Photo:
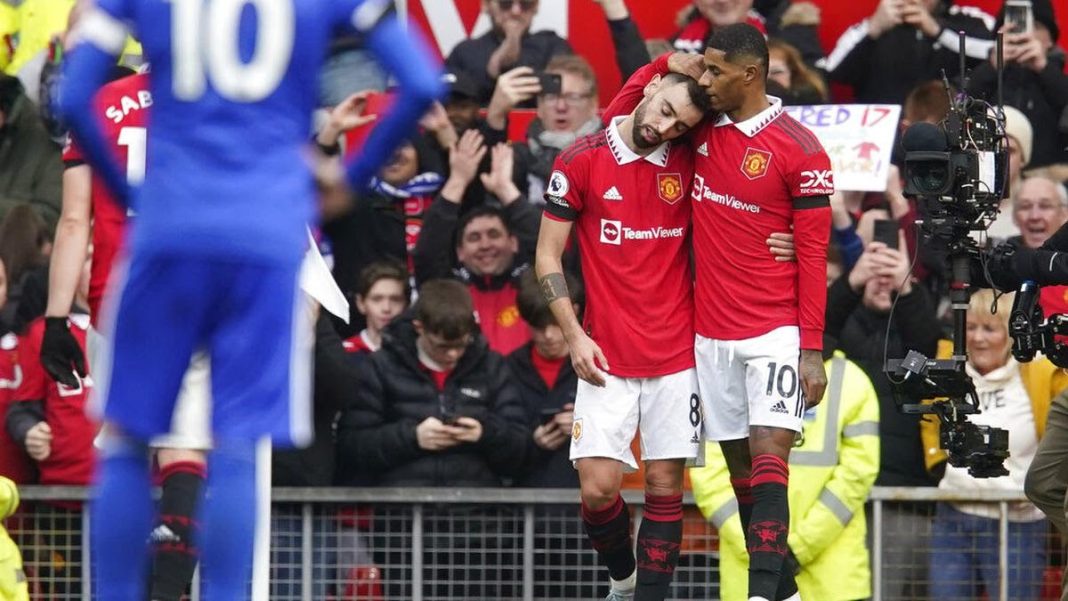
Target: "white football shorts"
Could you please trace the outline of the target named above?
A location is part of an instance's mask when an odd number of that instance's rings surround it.
[[[798,369],[800,354],[799,329],[795,326],[784,326],[757,337],[741,340],[716,340],[697,335],[695,339],[695,349],[700,398],[703,402],[704,434],[707,439],[719,441],[747,438],[751,426],[771,426],[801,432],[805,408]]]
[[[701,443],[702,406],[698,395],[695,370],[691,368],[673,374],[649,378],[624,378],[605,374],[605,387],[596,387],[580,379],[577,388],[569,459],[575,461],[582,458],[601,457],[615,459],[623,463],[626,471],[636,471],[639,466],[630,448],[636,431],[640,431],[642,461],[668,459],[693,459],[697,457]]]

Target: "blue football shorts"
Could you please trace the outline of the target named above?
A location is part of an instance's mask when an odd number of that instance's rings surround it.
[[[194,350],[207,351],[211,362],[212,432],[218,440],[271,438],[277,447],[306,446],[312,439],[310,391],[313,336],[310,302],[298,287],[299,257],[290,265],[163,253],[135,253],[126,264],[117,263],[104,316],[106,347],[95,367],[104,401],[103,418],[131,436],[145,440],[170,431],[175,402]]]

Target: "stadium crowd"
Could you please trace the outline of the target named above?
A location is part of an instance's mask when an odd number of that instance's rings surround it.
[[[578,477],[567,457],[577,379],[565,341],[531,270],[548,181],[557,155],[580,138],[603,130],[599,109],[607,104],[590,63],[554,32],[530,30],[539,0],[482,0],[493,27],[487,34],[459,43],[445,59],[450,93],[420,120],[421,128],[346,208],[326,211],[316,239],[352,309],[348,324],[322,311],[316,325],[314,401],[316,440],[309,449],[275,454],[275,486],[369,486],[578,488]],[[975,421],[1010,430],[1009,476],[982,481],[947,463],[938,446],[937,425],[898,412],[882,362],[913,348],[929,356],[947,353],[949,303],[944,258],[916,235],[917,203],[902,192],[903,151],[897,147],[883,193],[837,190],[834,195],[824,353],[832,383],[823,403],[806,414],[806,438],[791,460],[790,499],[793,515],[790,543],[802,592],[824,601],[870,598],[870,518],[864,507],[872,485],[938,488],[965,492],[1038,490],[1039,482],[1024,480],[1051,411],[1068,409],[1068,376],[1044,359],[1020,365],[1009,355],[1008,318],[1011,296],[975,295],[968,309],[969,374],[975,379],[984,411]],[[994,102],[997,77],[992,51],[995,32],[1006,31],[1005,99],[1010,162],[1009,194],[988,237],[1036,249],[1068,219],[1068,75],[1052,0],[1032,0],[1033,28],[1010,31],[1003,16],[941,0],[880,0],[871,15],[847,29],[831,48],[820,45],[820,10],[810,2],[782,0],[696,0],[683,6],[674,38],[643,40],[624,0],[598,0],[610,31],[615,59],[624,79],[663,52],[701,53],[709,33],[719,26],[746,21],[767,34],[770,53],[768,92],[790,106],[842,102],[902,104],[901,129],[918,122],[940,123],[950,109],[942,73],[957,87],[957,33],[968,35],[968,93]],[[39,360],[49,282],[49,258],[62,208],[64,170],[81,163],[63,155],[64,131],[50,107],[71,1],[24,0],[16,7],[0,0],[0,336],[0,474],[20,484],[87,485],[92,476],[95,424],[85,411],[94,385],[91,374],[72,387],[52,382]],[[981,505],[896,502],[883,506],[884,599],[971,599],[978,589],[997,592],[997,548],[977,555],[964,551],[998,531],[997,511]],[[320,88],[322,111],[309,140],[327,156],[353,151],[369,126],[356,117],[376,109],[387,81],[354,38],[335,42]],[[1009,516],[1010,589],[1014,599],[1038,600],[1045,568],[1056,564],[1057,549],[1046,544],[1051,525],[1033,504],[1012,506]],[[721,530],[721,570],[744,569],[724,459],[712,450],[707,465],[689,472],[699,510]],[[88,264],[69,320],[93,367]],[[1046,314],[1068,312],[1068,287],[1049,287],[1040,297]],[[565,257],[573,304],[580,313],[585,301],[575,252]],[[528,108],[535,114],[522,136],[509,136],[509,123]],[[133,42],[115,79],[141,68]],[[150,100],[132,99],[120,111],[149,110]],[[49,512],[79,512],[78,506],[56,503]],[[724,598],[742,598],[724,580]]]

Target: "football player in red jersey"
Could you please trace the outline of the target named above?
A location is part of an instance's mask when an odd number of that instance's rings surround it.
[[[685,460],[697,456],[701,432],[701,407],[694,370],[692,276],[689,268],[690,204],[688,193],[693,175],[693,149],[669,142],[688,131],[708,108],[707,97],[692,78],[667,73],[642,89],[643,101],[628,116],[615,118],[604,131],[581,139],[558,156],[548,186],[535,266],[546,298],[568,341],[575,370],[581,379],[576,396],[570,456],[580,474],[583,519],[588,534],[613,580],[609,599],[662,600],[666,595],[678,557],[681,532],[682,477]],[[640,427],[646,470],[646,505],[635,558],[630,541],[629,513],[619,494],[623,471],[638,468],[629,444]],[[560,259],[572,230],[576,228],[588,297],[584,328],[579,324],[564,281]]]
[[[49,294],[40,347],[40,364],[54,380],[66,387],[74,387],[87,373],[84,355],[72,331],[69,316],[90,240],[93,246],[88,302],[93,325],[100,323],[100,307],[114,261],[120,253],[127,213],[111,198],[103,184],[84,161],[76,142],[70,141],[62,154],[65,162],[63,204],[51,260]],[[207,406],[210,397],[206,358],[201,356],[193,360],[183,383],[181,401],[177,404],[174,433],[153,440],[162,491],[159,521],[151,536],[156,549],[150,597],[153,601],[178,601],[192,577],[196,564],[192,525],[196,502],[204,482],[204,451],[210,448]],[[143,179],[145,163],[146,119],[151,102],[147,74],[133,74],[116,80],[103,87],[94,102],[116,155],[126,164],[128,179],[135,184]]]
[[[696,457],[700,440],[701,418],[694,370],[692,284],[688,261],[690,206],[686,194],[693,172],[693,153],[670,142],[699,122],[710,104],[694,79],[672,73],[649,83],[644,92],[646,99],[628,116],[615,118],[604,131],[582,138],[558,156],[548,183],[535,265],[545,297],[570,346],[573,364],[580,380],[576,395],[570,457],[579,473],[583,519],[588,536],[608,570],[612,585],[608,600],[664,600],[678,559],[682,533],[682,485],[685,460]],[[646,473],[646,513],[638,534],[637,558],[632,551],[628,511],[619,493],[623,471],[638,469],[629,444],[640,426]],[[566,286],[561,258],[574,225],[577,233],[588,298],[584,329],[579,323]]]
[[[829,158],[813,134],[783,112],[781,101],[765,94],[769,52],[763,35],[750,25],[736,24],[715,29],[703,57],[678,53],[658,59],[635,74],[606,111],[606,118],[623,113],[639,101],[642,88],[651,78],[673,71],[699,77],[716,112],[695,131],[695,171],[691,194],[694,221],[696,361],[702,401],[706,409],[705,436],[721,443],[730,470],[750,554],[750,601],[799,600],[791,569],[783,569],[788,551],[787,458],[797,433],[801,431],[803,412],[820,401],[827,383],[821,353],[826,291],[826,251],[830,228],[829,196],[834,190]],[[771,261],[762,251],[771,232],[794,229],[797,263]]]

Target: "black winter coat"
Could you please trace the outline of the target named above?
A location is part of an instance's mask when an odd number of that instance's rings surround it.
[[[508,355],[507,361],[526,410],[531,432],[547,420],[546,411],[558,412],[567,404],[575,402],[578,378],[573,369],[570,359],[565,359],[551,391],[532,362],[533,343],[528,343]],[[528,458],[524,472],[514,483],[519,487],[544,488],[577,488],[579,484],[577,472],[569,459],[570,445],[566,443],[554,451],[549,451],[535,445],[531,436]]]
[[[833,51],[828,55],[826,67],[832,81],[844,83],[853,87],[855,103],[903,103],[909,92],[917,85],[932,79],[941,80],[943,70],[956,86],[959,82],[959,61],[958,44],[955,36],[948,35],[943,38],[929,38],[917,29],[908,25],[898,25],[874,40],[867,33],[867,20],[854,24],[840,36]],[[994,36],[982,18],[975,16],[975,10],[954,7],[937,11],[933,15],[946,32],[965,31],[969,56],[966,61],[969,70],[985,59],[984,42],[987,47]]]
[[[1039,73],[1011,63],[1004,70],[1003,91],[1005,105],[1015,107],[1025,114],[1033,127],[1032,153],[1028,167],[1032,168],[1068,161],[1068,75],[1064,74],[1065,55],[1062,50],[1056,49],[1048,55],[1047,67]],[[969,88],[970,92],[993,103],[997,103],[997,70],[987,61],[976,68],[972,74]]]
[[[489,350],[483,338],[477,335],[445,383],[445,390],[439,393],[429,374],[420,367],[416,347],[416,333],[409,314],[392,323],[383,334],[383,346],[359,370],[359,386],[342,411],[338,426],[338,472],[342,484],[362,483],[367,480],[382,486],[419,486],[496,487],[520,473],[523,468],[532,433],[518,393],[510,381],[503,357]],[[416,427],[428,417],[441,417],[446,409],[458,415],[475,418],[482,424],[483,432],[480,442],[462,444],[443,451],[426,451],[417,442]]]
[[[276,486],[329,486],[333,484],[335,451],[333,426],[343,402],[357,387],[356,373],[351,360],[344,351],[341,339],[332,324],[331,316],[322,310],[316,324],[316,336],[314,356],[314,408],[314,439],[310,446],[304,449],[276,451],[273,456],[272,482]]]
[[[911,294],[900,296],[894,312],[887,345],[887,315],[874,312],[861,304],[862,296],[857,294],[849,287],[847,274],[841,276],[828,290],[825,334],[832,340],[825,341],[825,346],[841,350],[868,375],[878,396],[880,407],[881,466],[876,484],[883,486],[932,486],[936,483],[927,472],[924,459],[924,448],[921,440],[918,415],[901,413],[895,404],[890,382],[884,372],[884,356],[890,358],[903,358],[908,350],[916,350],[928,357],[934,357],[941,334],[941,327],[928,294],[921,286],[914,285]]]

